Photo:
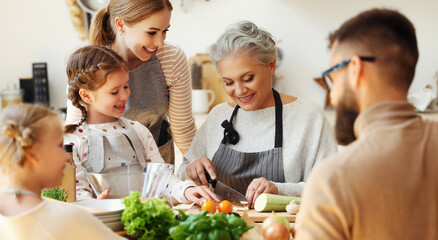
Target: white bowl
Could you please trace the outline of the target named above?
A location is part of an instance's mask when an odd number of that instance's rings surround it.
[[[87,200],[78,202],[74,202],[71,204],[74,204],[83,208],[90,212],[94,215],[96,216],[111,215],[121,215],[125,207],[121,202],[121,199],[105,199],[101,200],[93,199],[89,199],[91,200]]]
[[[119,215],[111,215],[97,216],[98,219],[105,223],[115,222],[119,221],[120,223],[121,219],[121,214]]]
[[[104,223],[105,225],[114,231],[120,231],[124,230],[124,225],[119,221],[114,222]]]

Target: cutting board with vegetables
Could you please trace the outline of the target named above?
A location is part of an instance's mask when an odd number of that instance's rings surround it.
[[[247,211],[249,218],[255,222],[263,222],[264,219],[270,216],[271,216],[272,212],[258,212],[253,209],[251,209]],[[295,222],[296,215],[291,215],[286,212],[276,212],[275,211],[276,215],[284,217],[290,222]],[[196,214],[202,211],[199,205],[193,205],[191,208],[184,212],[187,214]],[[238,210],[240,211],[235,211],[238,213],[243,216],[243,211]]]

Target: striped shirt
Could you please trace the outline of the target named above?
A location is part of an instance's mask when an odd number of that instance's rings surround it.
[[[157,50],[156,55],[160,62],[169,91],[169,102],[168,117],[169,117],[171,133],[178,148],[187,151],[196,132],[195,121],[192,114],[191,101],[191,78],[187,58],[182,49],[177,46],[165,43],[165,45]],[[80,120],[82,115],[80,110],[72,105],[70,100],[68,100],[67,107],[67,115],[66,124],[71,124],[78,123]]]

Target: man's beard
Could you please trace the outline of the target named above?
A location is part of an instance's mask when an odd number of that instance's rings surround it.
[[[335,125],[336,139],[340,145],[347,145],[356,140],[356,137],[354,133],[354,123],[358,115],[358,106],[355,97],[351,88],[345,80],[345,90],[342,95],[339,102],[336,107],[336,121]]]

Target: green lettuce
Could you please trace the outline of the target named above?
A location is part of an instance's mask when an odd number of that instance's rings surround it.
[[[169,228],[178,224],[178,223],[175,219],[175,214],[173,210],[169,208],[164,199],[149,198],[146,202],[142,203],[141,201],[139,192],[132,191],[129,196],[122,199],[122,203],[126,206],[123,212],[121,220],[128,235],[137,236],[137,240],[168,239],[169,237]]]

